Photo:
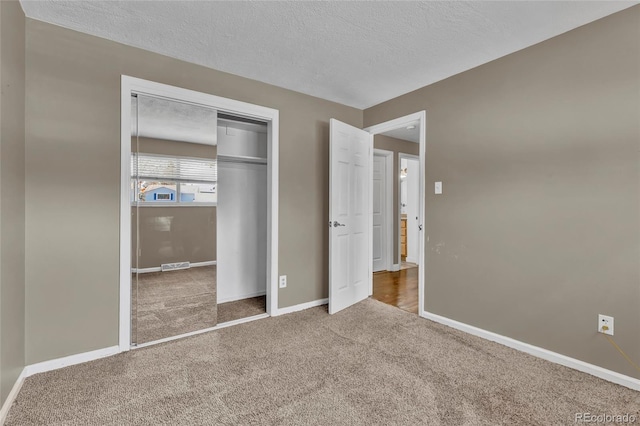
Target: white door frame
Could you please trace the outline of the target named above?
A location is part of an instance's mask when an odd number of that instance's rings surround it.
[[[419,224],[423,226],[419,233],[419,249],[418,256],[421,261],[418,277],[419,304],[418,313],[425,311],[425,277],[426,271],[424,259],[425,241],[425,231],[424,227],[425,219],[425,179],[426,175],[425,171],[426,157],[426,112],[425,110],[365,128],[364,130],[373,135],[384,133],[388,131],[403,128],[418,120],[420,124],[419,153]],[[371,266],[373,261],[372,254],[372,232],[370,232],[369,239],[369,249]],[[372,185],[373,178],[371,174],[369,181],[369,190],[371,195],[373,190]],[[370,282],[371,280],[371,294],[373,286],[373,277],[371,273]],[[370,207],[370,217],[372,217],[372,204]],[[373,153],[373,140],[372,143],[371,152]],[[370,160],[373,161],[373,154]]]
[[[402,159],[406,159],[415,160],[420,163],[420,157],[412,154],[399,153],[398,164],[398,170],[401,170],[401,163]],[[401,245],[401,221],[399,220],[397,225],[398,235],[398,244]],[[399,219],[401,216],[401,202],[398,205],[398,211]],[[398,183],[398,192],[400,195],[401,187],[401,182],[399,178]],[[401,255],[399,252],[398,259],[398,264],[401,265]],[[425,262],[417,262],[420,266]],[[420,258],[420,253],[418,256],[418,261]]]
[[[279,114],[278,110],[173,86],[122,75],[121,80],[121,166],[120,209],[120,252],[119,313],[119,351],[128,351],[131,347],[131,209],[130,199],[131,123],[131,94],[135,93],[167,98],[213,108],[217,110],[267,122],[268,145],[267,164],[267,265],[266,302],[267,315],[278,316],[278,202],[279,178],[278,174],[279,144]]]
[[[393,151],[378,149],[373,149],[373,155],[383,156],[385,160],[385,198],[384,202],[385,206],[385,231],[386,239],[384,248],[386,251],[386,267],[389,272],[393,269],[395,258],[393,250],[393,192],[393,158],[394,154]],[[373,291],[373,285],[371,282],[370,287],[370,296]]]

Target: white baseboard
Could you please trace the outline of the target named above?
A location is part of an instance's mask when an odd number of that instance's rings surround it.
[[[328,304],[328,298],[320,299],[313,301],[278,309],[276,315],[271,316],[282,315],[287,314],[323,305]]]
[[[417,259],[412,257],[408,257],[408,255],[405,260],[408,263],[413,263],[417,264]]]
[[[4,424],[10,409],[18,394],[24,382],[25,377],[25,369],[23,369],[13,386],[7,397],[0,410],[0,426]]]
[[[24,376],[28,377],[35,374],[54,370],[99,359],[117,354],[121,352],[120,348],[118,345],[109,347],[88,352],[72,355],[26,366],[24,370]]]
[[[443,324],[462,331],[506,346],[529,354],[533,356],[583,372],[600,378],[635,390],[640,391],[640,379],[633,378],[592,364],[535,346],[504,336],[438,315],[426,311],[422,311],[420,316],[427,319]]]
[[[393,272],[400,271],[400,269],[401,265],[399,264],[393,264],[391,269],[389,270]]]
[[[234,296],[223,298],[218,299],[217,302],[219,304],[236,301],[254,297],[262,296],[266,295],[266,290],[250,293],[238,296]]]
[[[150,268],[139,268],[141,269],[132,268],[132,273],[143,273],[158,272],[162,272],[161,267],[152,267]],[[207,261],[203,262],[200,262],[190,263],[190,268],[208,266],[212,266],[217,264],[217,261]]]

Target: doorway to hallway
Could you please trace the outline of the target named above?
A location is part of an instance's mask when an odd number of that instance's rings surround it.
[[[373,277],[373,298],[411,313],[419,314],[418,305],[419,296],[418,286],[419,262],[418,255],[419,247],[418,243],[419,233],[419,191],[418,187],[419,177],[419,159],[415,156],[400,152],[398,156],[399,164],[399,188],[398,199],[400,206],[400,228],[398,234],[398,242],[400,261],[396,267],[374,272]]]
[[[422,131],[420,119],[387,129],[374,135],[373,147],[372,194],[372,262],[373,270],[371,296],[375,299],[415,314],[419,314],[420,286],[420,253],[421,223],[420,204],[422,200],[420,193],[420,139]]]
[[[366,298],[374,295],[374,270],[401,272],[400,276],[415,275],[417,294],[414,311],[420,313],[424,302],[424,274],[419,270],[424,251],[424,233],[422,221],[424,216],[425,142],[426,112],[421,111],[416,113],[375,125],[362,130],[334,119],[330,120],[329,245],[329,313],[333,314]],[[413,241],[417,242],[416,268],[411,268],[406,264],[403,270],[400,252],[401,215],[400,196],[400,153],[411,154],[419,159],[416,171],[418,195],[417,213],[414,218],[418,231]],[[374,158],[374,154],[382,154],[389,159]],[[402,286],[402,300],[407,293],[406,286]],[[393,276],[387,276],[387,283],[394,283]],[[378,146],[378,139],[383,139],[384,146]]]

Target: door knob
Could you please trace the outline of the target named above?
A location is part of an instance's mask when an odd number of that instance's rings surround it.
[[[334,227],[343,226],[347,226],[344,224],[340,224],[339,222],[335,221],[334,220],[333,224]]]

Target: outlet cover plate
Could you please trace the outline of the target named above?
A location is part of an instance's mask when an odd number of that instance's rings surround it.
[[[614,335],[614,317],[600,314],[598,316],[598,331],[602,333],[610,335]],[[602,328],[605,324],[608,328],[608,330],[603,331]]]
[[[286,288],[287,284],[287,276],[285,275],[283,275],[279,277],[279,288]]]

